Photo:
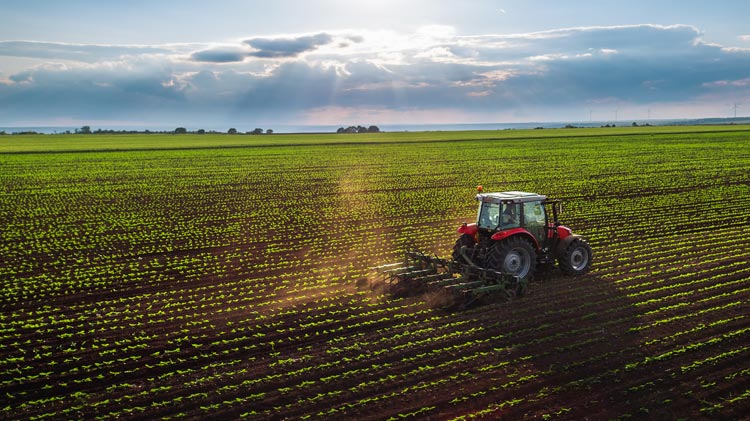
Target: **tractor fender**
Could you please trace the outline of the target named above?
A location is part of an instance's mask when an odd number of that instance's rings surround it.
[[[476,223],[468,224],[464,222],[458,229],[457,232],[463,234],[467,234],[471,236],[475,236],[478,231],[478,228]]]
[[[560,240],[557,245],[555,249],[555,256],[561,256],[572,242],[578,239],[582,239],[584,238],[580,235],[575,234],[571,234],[566,237]]]
[[[557,237],[562,240],[572,235],[572,231],[571,229],[567,227],[562,225],[559,225],[555,227],[555,229],[557,233]]]
[[[510,237],[518,235],[528,239],[538,252],[540,248],[537,240],[530,232],[523,228],[512,228],[514,229],[505,230],[497,232],[491,236],[491,240],[500,241]]]

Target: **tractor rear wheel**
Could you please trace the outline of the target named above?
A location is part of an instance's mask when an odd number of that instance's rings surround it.
[[[514,236],[502,241],[496,242],[489,251],[488,266],[491,269],[517,276],[521,279],[529,278],[533,273],[535,269],[537,261],[537,256],[535,248],[529,242],[520,237]]]
[[[568,275],[581,275],[587,273],[590,269],[592,258],[592,250],[586,240],[582,239],[576,239],[569,244],[567,247],[558,259],[558,262],[562,272]]]
[[[453,262],[465,263],[469,263],[471,262],[466,262],[464,258],[461,253],[461,249],[464,245],[468,248],[474,248],[475,244],[474,238],[470,235],[466,234],[462,234],[457,240],[453,248],[452,256]]]

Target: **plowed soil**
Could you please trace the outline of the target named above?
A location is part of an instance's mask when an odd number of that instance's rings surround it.
[[[277,419],[742,419],[750,409],[750,133],[725,133],[502,140],[373,145],[363,144],[126,152],[90,152],[1,155],[4,227],[0,261],[3,294],[0,305],[0,418]],[[424,296],[392,297],[373,287],[372,266],[398,261],[406,250],[421,249],[447,257],[457,236],[456,227],[476,216],[473,187],[479,179],[487,190],[530,190],[566,200],[562,223],[588,238],[594,252],[594,266],[587,275],[566,277],[557,270],[535,275],[524,298],[492,298],[463,311],[431,307]]]

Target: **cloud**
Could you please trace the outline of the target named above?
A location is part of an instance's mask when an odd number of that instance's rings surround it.
[[[323,45],[329,44],[333,41],[333,37],[329,34],[325,33],[319,33],[319,34],[307,36],[302,36],[294,38],[253,38],[244,41],[244,43],[256,49],[248,55],[261,58],[284,58],[295,57],[305,52],[312,51]]]
[[[20,83],[27,82],[31,82],[32,78],[32,72],[30,71],[25,71],[9,76],[9,80],[13,82]]]
[[[569,28],[523,34],[499,35],[484,35],[458,38],[450,47],[462,55],[474,57],[478,61],[493,62],[499,64],[505,62],[519,62],[528,58],[553,55],[559,58],[571,57],[598,51],[616,51],[624,53],[632,53],[645,60],[674,52],[682,52],[693,49],[698,41],[701,33],[697,28],[686,25],[661,26],[653,25],[635,25],[629,26]]]
[[[192,53],[189,57],[195,61],[223,63],[241,62],[250,57],[269,59],[295,58],[304,53],[314,51],[320,47],[334,42],[334,37],[326,33],[320,33],[315,35],[308,35],[288,38],[254,38],[243,41],[243,44],[252,48],[251,50],[244,48],[231,46],[217,47]],[[362,42],[362,36],[347,36],[338,41],[341,48],[347,47],[349,42]]]
[[[0,86],[0,102],[14,105],[13,109],[0,110],[0,121],[4,118],[27,119],[42,115],[53,119],[63,117],[87,118],[96,119],[118,118],[143,112],[158,112],[159,109],[170,108],[184,99],[180,90],[171,85],[172,75],[165,69],[134,69],[120,68],[116,70],[109,66],[72,68],[64,66],[43,66],[12,76],[16,83]]]
[[[221,63],[241,62],[248,56],[248,52],[240,49],[229,47],[231,48],[213,48],[211,49],[198,51],[191,54],[191,59],[195,61]]]
[[[750,78],[744,78],[746,79],[732,80],[720,80],[711,82],[707,82],[703,84],[703,86],[712,88],[716,87],[721,88],[725,88],[750,87]]]
[[[127,56],[149,54],[167,54],[174,51],[163,47],[143,46],[94,45],[23,41],[0,41],[0,56],[7,56],[46,59],[55,59],[88,62],[94,62],[110,60]]]
[[[252,121],[276,124],[321,116],[321,110],[337,110],[336,116],[359,112],[366,116],[402,121],[410,116],[472,118],[561,119],[571,115],[588,116],[590,107],[672,107],[684,111],[692,103],[709,108],[750,94],[747,71],[750,66],[750,51],[703,43],[700,29],[685,25],[635,25],[629,26],[567,28],[524,34],[493,34],[462,36],[446,27],[432,26],[410,33],[358,31],[248,38],[233,45],[212,44],[137,46],[98,46],[10,41],[0,42],[0,54],[31,59],[34,64],[13,73],[0,67],[5,79],[0,84],[0,103],[13,105],[0,108],[0,126],[35,115],[51,120],[78,119],[157,121],[167,124]]]

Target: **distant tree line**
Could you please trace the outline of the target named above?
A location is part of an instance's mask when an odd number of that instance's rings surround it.
[[[337,133],[379,133],[380,129],[374,125],[366,127],[360,125],[358,126],[350,126],[346,128],[342,127],[337,129]]]
[[[75,129],[73,133],[78,134],[92,135],[99,134],[195,134],[199,135],[210,134],[223,134],[236,135],[241,134],[237,129],[233,127],[224,132],[200,129],[191,131],[184,127],[178,127],[173,130],[157,131],[147,130],[127,130],[99,129],[92,130],[91,126],[86,125],[79,128]],[[341,127],[337,129],[336,133],[377,133],[381,132],[378,126],[372,125],[368,127],[359,125],[357,126]],[[244,135],[270,135],[275,132],[271,129],[254,128],[254,130],[245,132]],[[23,131],[10,133],[14,135],[26,135],[45,134],[34,131]],[[71,134],[70,130],[59,133],[55,132],[55,134]],[[10,134],[0,130],[0,135],[5,135]]]
[[[108,130],[100,129],[92,130],[90,126],[83,126],[73,132],[76,134],[197,134],[201,135],[206,134],[229,134],[234,135],[239,133],[236,128],[231,128],[224,132],[212,130],[199,129],[191,132],[184,127],[178,127],[171,131],[132,130]],[[275,132],[271,129],[254,128],[254,130],[245,132],[245,134],[251,135],[270,134]],[[12,133],[15,134],[40,134],[36,132],[31,131],[27,132]],[[70,130],[63,133],[66,134],[71,134]],[[0,134],[5,134],[3,131]]]

